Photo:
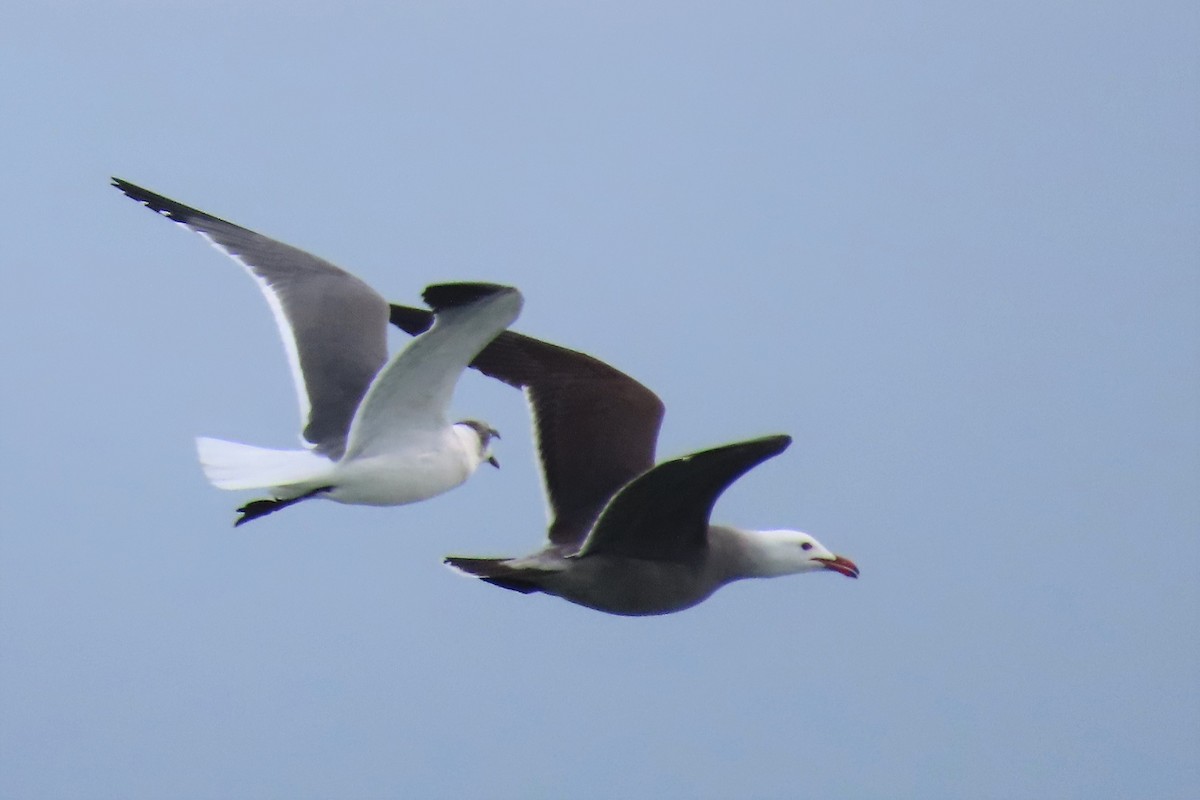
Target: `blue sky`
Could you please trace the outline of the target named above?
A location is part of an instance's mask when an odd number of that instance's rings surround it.
[[[0,795],[25,798],[752,797],[896,798],[1193,797],[1200,788],[1200,122],[1200,13],[1193,3],[660,3],[190,4],[30,4],[5,10],[0,28],[0,140],[5,148],[3,342],[6,477],[0,564]],[[474,375],[462,381],[454,409],[499,427],[502,467],[423,505],[379,510],[311,502],[234,531],[239,495],[206,485],[191,443],[200,434],[283,447],[296,442],[295,399],[272,319],[253,284],[231,261],[107,187],[113,174],[334,260],[397,301],[415,302],[428,282],[476,278],[519,285],[527,299],[518,330],[592,353],[645,382],[667,402],[660,458],[769,433],[793,434],[795,445],[739,482],[719,503],[714,519],[755,528],[802,528],[860,564],[859,582],[826,575],[738,583],[681,615],[615,619],[542,596],[521,596],[457,577],[439,565],[442,554],[518,554],[539,545],[545,516],[521,395]]]

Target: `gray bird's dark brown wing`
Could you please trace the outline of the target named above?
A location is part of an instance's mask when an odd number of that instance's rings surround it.
[[[547,535],[552,544],[579,545],[605,505],[621,487],[653,466],[658,433],[665,407],[653,392],[623,373],[593,357],[507,330],[492,341],[469,366],[484,374],[525,391],[530,403],[543,479],[552,514]],[[433,316],[425,310],[392,304],[391,322],[414,336],[430,326]]]

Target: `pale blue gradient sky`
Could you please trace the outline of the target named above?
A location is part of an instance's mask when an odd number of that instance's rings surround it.
[[[4,145],[3,512],[0,557],[0,796],[30,798],[724,798],[1195,797],[1200,785],[1200,29],[1196,3],[453,3],[351,4],[26,3],[0,11],[0,142]],[[310,503],[233,531],[237,495],[208,487],[193,458],[197,433],[288,447],[298,426],[286,364],[265,303],[235,263],[106,186],[114,174],[334,260],[401,302],[435,280],[477,278],[518,284],[528,300],[517,329],[595,354],[647,383],[668,403],[661,457],[769,433],[792,433],[796,445],[735,485],[714,516],[749,527],[801,527],[863,567],[859,582],[823,575],[736,584],[688,613],[626,620],[457,578],[438,564],[443,553],[516,554],[538,546],[544,521],[524,402],[516,392],[471,375],[454,406],[500,427],[502,468],[428,504],[388,510]]]

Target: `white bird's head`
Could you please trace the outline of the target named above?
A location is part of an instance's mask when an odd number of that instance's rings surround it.
[[[809,534],[792,530],[755,531],[753,535],[757,552],[757,564],[763,576],[774,576],[824,570],[830,570],[851,578],[858,578],[859,569],[850,559],[834,554]]]
[[[455,425],[469,431],[472,438],[477,442],[479,463],[485,462],[499,469],[499,463],[491,451],[491,440],[500,438],[499,432],[486,423],[476,420],[464,420]]]

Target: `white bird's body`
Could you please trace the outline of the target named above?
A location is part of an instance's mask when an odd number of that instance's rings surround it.
[[[206,476],[215,487],[229,490],[270,489],[277,499],[291,499],[328,487],[322,494],[324,498],[347,504],[386,506],[408,504],[433,497],[465,482],[485,460],[479,446],[479,437],[473,429],[460,423],[412,439],[400,448],[378,454],[334,461],[309,450],[278,450],[204,437],[196,439],[198,455]]]

